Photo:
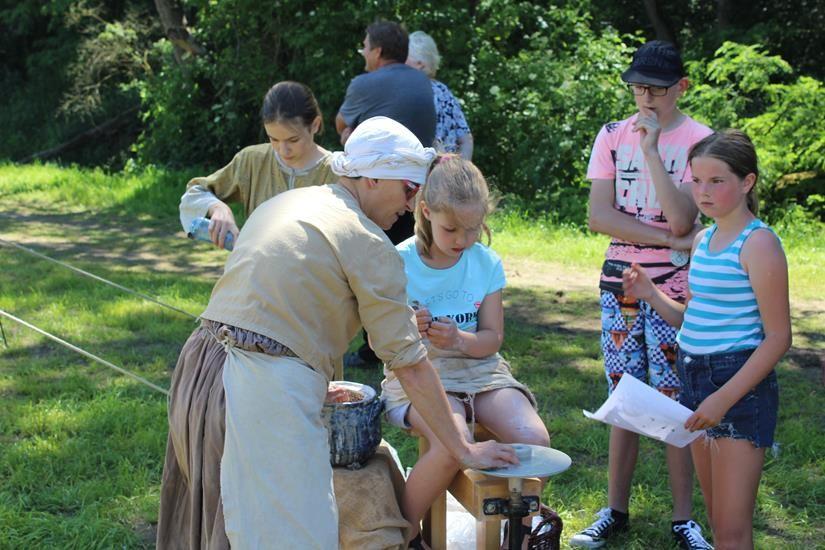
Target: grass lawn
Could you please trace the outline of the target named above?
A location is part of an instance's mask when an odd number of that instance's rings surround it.
[[[1,319],[8,345],[0,353],[0,548],[153,548],[153,533],[167,431],[165,396],[57,345],[21,325]],[[533,388],[556,447],[571,455],[574,467],[553,479],[544,496],[565,520],[564,540],[587,524],[606,500],[608,427],[585,418],[580,409],[596,410],[606,395],[599,351],[598,274],[605,238],[500,213],[493,220],[493,245],[505,261],[509,284],[506,293],[506,337],[503,351],[518,378]],[[18,167],[0,164],[0,239],[17,242],[198,315],[203,310],[227,254],[184,239],[177,220],[177,200],[189,175],[159,171],[110,175],[93,171],[48,166]],[[759,548],[811,548],[820,546],[825,534],[825,406],[823,391],[825,356],[825,306],[820,289],[825,276],[825,245],[820,234],[797,234],[783,235],[790,262],[795,345],[778,367],[782,401],[777,438],[781,445],[779,456],[768,455],[755,514],[756,543]],[[195,325],[192,319],[5,246],[0,246],[0,308],[166,388],[180,347]],[[634,481],[631,508],[633,529],[611,548],[669,548],[670,507],[663,447],[644,439]],[[384,436],[398,449],[405,465],[413,464],[416,441],[389,427]],[[378,384],[380,371],[347,372],[346,379]],[[696,517],[707,526],[698,486],[695,495]]]

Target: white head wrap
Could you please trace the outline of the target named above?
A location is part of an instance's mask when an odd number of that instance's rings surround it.
[[[423,146],[411,131],[398,122],[386,117],[380,116],[371,118],[359,124],[349,137],[342,152],[334,152],[331,156],[331,168],[335,174],[352,178],[366,177],[378,179],[407,180],[424,185],[430,164],[436,156],[436,151],[432,148]]]

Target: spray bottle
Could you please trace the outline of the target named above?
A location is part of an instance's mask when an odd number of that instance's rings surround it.
[[[209,232],[210,219],[203,217],[198,217],[193,220],[188,232],[187,233],[187,237],[191,239],[212,242]],[[233,250],[234,240],[234,235],[231,233],[227,233],[224,242],[224,248],[229,251]]]

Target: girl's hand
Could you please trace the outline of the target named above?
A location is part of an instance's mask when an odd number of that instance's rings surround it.
[[[428,336],[427,332],[430,327],[432,320],[431,314],[427,308],[418,306],[420,307],[414,308],[415,312],[417,324],[418,331],[422,338],[427,338]]]
[[[438,319],[431,322],[427,334],[432,345],[441,349],[448,350],[458,350],[460,346],[461,337],[457,326],[453,320],[447,317],[439,317]]]
[[[641,132],[641,140],[640,145],[644,153],[654,153],[658,154],[658,141],[661,130],[656,113],[650,109],[641,106],[639,114],[633,124],[633,132]]]
[[[224,248],[224,241],[227,233],[232,233],[234,237],[237,237],[239,230],[237,226],[231,209],[225,203],[216,203],[210,208],[209,215],[210,219],[209,232],[213,243],[220,248]]]
[[[655,287],[650,278],[644,269],[636,263],[633,263],[630,268],[625,269],[622,274],[622,284],[625,295],[629,295],[649,302],[655,291]]]
[[[697,409],[687,420],[684,425],[685,429],[690,431],[705,430],[717,426],[728,410],[730,406],[722,402],[721,396],[716,392],[709,396],[701,403]]]

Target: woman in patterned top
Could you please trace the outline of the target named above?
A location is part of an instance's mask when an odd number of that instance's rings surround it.
[[[433,38],[422,31],[415,31],[409,35],[409,51],[406,64],[424,72],[431,80],[437,120],[435,146],[440,152],[455,153],[468,160],[472,160],[473,144],[473,138],[459,102],[446,85],[434,79],[440,64],[440,56]]]

